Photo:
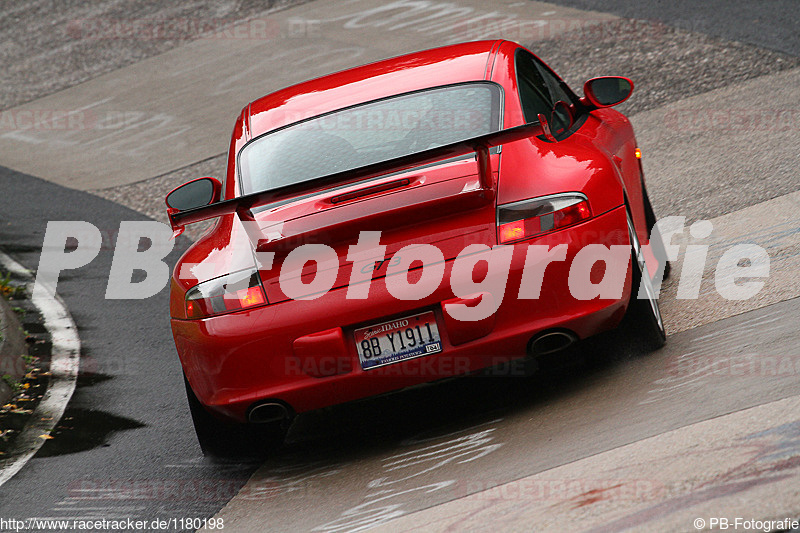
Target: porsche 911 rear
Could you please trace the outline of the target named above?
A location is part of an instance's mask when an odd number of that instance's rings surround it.
[[[244,109],[234,130],[226,183],[203,177],[173,191],[166,200],[176,233],[187,223],[216,217],[216,225],[186,252],[174,271],[171,295],[172,327],[198,436],[205,452],[221,454],[231,447],[232,423],[257,427],[276,439],[294,414],[467,373],[557,349],[617,325],[627,309],[633,280],[628,270],[635,233],[648,234],[634,222],[643,219],[641,177],[630,126],[620,114],[599,109],[597,116],[577,116],[583,104],[560,101],[526,121],[517,95],[518,45],[500,41],[459,45],[375,64],[310,82],[260,100]],[[613,267],[621,272],[618,295],[574,296],[576,256],[590,244],[623,251],[615,257],[589,263],[581,281],[594,288]],[[614,159],[604,150],[611,144],[618,153]],[[291,107],[299,101],[318,106]],[[626,179],[640,184],[625,188]],[[368,86],[380,77],[385,84]]]
[[[203,404],[234,419],[245,422],[248,410],[261,402],[281,401],[297,413],[332,405],[428,381],[469,372],[528,355],[538,334],[559,330],[580,339],[616,325],[624,312],[626,293],[618,300],[576,300],[567,291],[569,265],[585,243],[586,231],[602,237],[597,242],[607,245],[627,244],[627,236],[617,230],[625,225],[625,211],[622,207],[558,232],[558,242],[567,245],[566,261],[551,264],[537,299],[518,299],[529,244],[554,243],[550,236],[489,251],[478,245],[493,244],[495,229],[493,205],[478,206],[445,217],[405,218],[403,229],[381,232],[381,243],[387,244],[385,257],[347,262],[344,244],[335,247],[340,254],[334,288],[316,299],[293,300],[282,294],[277,272],[260,273],[268,304],[206,318],[172,319],[177,347],[192,386]],[[455,319],[445,308],[455,305],[498,307],[488,317],[472,321]],[[459,253],[459,267],[471,269],[473,280],[454,289],[451,274]],[[313,261],[303,272],[303,278],[323,275]],[[434,288],[427,280],[435,278],[439,268],[445,272]],[[368,274],[359,284],[348,285],[350,277]],[[437,246],[445,260],[437,266],[440,257],[426,246]],[[460,226],[473,229],[467,234],[457,231]],[[475,181],[473,174],[457,181]],[[420,292],[419,284],[430,285]]]

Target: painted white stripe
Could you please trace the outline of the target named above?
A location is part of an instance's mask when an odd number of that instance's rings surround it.
[[[41,314],[46,328],[51,335],[52,347],[50,370],[51,374],[48,387],[26,426],[17,437],[15,447],[24,449],[25,451],[0,463],[0,487],[13,477],[36,453],[45,441],[40,435],[49,434],[60,420],[75,389],[79,367],[80,353],[80,342],[76,326],[62,299],[56,293],[54,297],[49,296],[33,298],[32,302]],[[33,282],[32,273],[6,254],[0,252],[0,264],[14,275]]]

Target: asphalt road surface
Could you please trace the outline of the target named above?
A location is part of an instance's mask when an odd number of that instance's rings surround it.
[[[142,300],[105,300],[104,295],[120,220],[147,220],[143,215],[91,195],[55,185],[2,168],[0,178],[4,193],[1,237],[4,249],[30,269],[37,268],[47,221],[84,220],[94,224],[105,235],[100,254],[79,272],[63,274],[57,287],[78,326],[82,346],[81,379],[64,417],[63,439],[50,440],[26,468],[1,488],[0,508],[4,517],[43,516],[84,513],[63,502],[73,496],[82,497],[86,490],[101,484],[109,489],[132,490],[128,484],[143,481],[140,491],[154,483],[202,483],[223,477],[232,484],[241,484],[253,469],[244,465],[221,469],[202,460],[192,431],[181,380],[181,370],[170,342],[166,288],[153,298]],[[116,500],[111,496],[79,505],[94,509],[89,513],[108,518],[146,510],[150,515],[203,516],[220,504],[201,499],[157,497],[142,504],[137,501]],[[180,239],[169,258],[173,263],[187,243]],[[167,490],[151,485],[151,491]]]
[[[690,0],[680,0],[668,2],[660,0],[645,0],[634,2],[623,0],[555,0],[554,4],[615,14],[626,18],[658,20],[683,29],[722,37],[729,40],[740,41],[800,56],[800,46],[797,29],[800,25],[800,13],[794,0],[764,0],[757,2],[746,2],[722,0],[713,0],[702,2],[694,2]]]
[[[114,161],[132,160],[132,153],[101,153],[92,132],[68,150],[83,150],[109,171],[80,176],[81,160],[44,180],[18,170],[57,167],[35,161],[61,149],[50,131],[41,153],[13,132],[0,136],[0,248],[28,268],[37,268],[47,221],[86,220],[98,227],[105,238],[100,254],[88,265],[62,274],[58,289],[78,326],[82,346],[81,378],[57,434],[18,474],[0,488],[0,518],[168,519],[217,517],[228,531],[357,531],[369,528],[455,530],[693,530],[693,518],[724,516],[760,519],[800,516],[798,414],[800,344],[797,269],[800,228],[797,165],[800,121],[783,128],[676,128],[669,118],[689,110],[723,111],[733,101],[742,113],[785,110],[798,121],[798,15],[791,1],[636,2],[560,0],[552,4],[508,2],[502,8],[544,19],[612,21],[614,16],[662,21],[666,26],[632,34],[630,22],[600,36],[579,32],[562,45],[554,34],[540,42],[564,69],[570,69],[569,55],[558,56],[558,49],[584,54],[565,78],[589,76],[592,68],[618,68],[628,62],[641,69],[643,108],[628,108],[645,149],[645,168],[658,212],[712,220],[718,229],[712,259],[738,241],[756,242],[770,251],[773,277],[761,297],[734,305],[706,296],[695,302],[675,300],[680,264],[665,289],[665,312],[671,333],[666,348],[645,356],[613,338],[581,345],[529,376],[469,377],[305,415],[297,420],[283,449],[264,463],[216,462],[203,458],[195,441],[169,327],[166,289],[145,300],[105,300],[104,296],[119,221],[144,219],[160,211],[161,199],[174,180],[218,161],[230,127],[210,122],[192,157],[177,165],[160,153],[140,152],[142,176],[113,174]],[[120,96],[112,88],[142,82],[117,109],[165,113],[159,66],[242,44],[184,39],[143,47],[141,62],[126,51],[106,59],[106,70],[83,69],[80,80],[58,79],[51,87],[40,80],[33,98],[14,97],[7,103],[74,109],[82,102]],[[352,65],[424,42],[432,46],[445,36],[426,36],[366,23],[352,36],[339,25],[301,42],[329,41],[365,50],[338,58]],[[318,0],[275,16],[332,18],[355,5]],[[207,79],[192,79],[179,78],[189,96],[207,90]],[[226,94],[225,106],[242,107],[247,92]],[[181,237],[167,261],[173,263],[189,243]],[[41,46],[63,53],[64,42],[49,43]],[[290,48],[296,38],[266,45]],[[178,530],[198,530],[197,523],[184,523]],[[149,143],[145,133],[130,142]],[[703,83],[688,83],[702,71]],[[256,12],[243,5],[242,18]],[[191,118],[203,126],[202,112]],[[140,77],[150,69],[152,83]],[[381,47],[364,44],[370,36]]]

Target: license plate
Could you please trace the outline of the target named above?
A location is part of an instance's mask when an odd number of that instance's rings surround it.
[[[356,346],[362,369],[366,370],[393,363],[442,351],[442,345],[434,312],[427,312],[382,323],[355,330],[354,334]]]

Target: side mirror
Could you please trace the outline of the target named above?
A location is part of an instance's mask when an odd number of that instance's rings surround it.
[[[166,197],[166,203],[169,208],[182,211],[208,205],[219,201],[222,186],[219,180],[211,177],[203,177],[188,182],[172,190]]]
[[[593,78],[585,82],[584,87],[585,98],[582,99],[584,104],[588,103],[590,107],[597,108],[602,108],[614,106],[623,102],[629,98],[633,91],[634,86],[633,81],[625,77],[611,76]]]
[[[219,201],[221,196],[222,185],[220,181],[212,177],[203,177],[188,182],[172,190],[166,197],[167,212],[175,237],[183,233],[184,227],[174,223],[172,215],[179,212],[206,206]]]

